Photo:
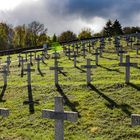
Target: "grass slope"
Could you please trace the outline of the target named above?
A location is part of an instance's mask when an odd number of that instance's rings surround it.
[[[60,95],[64,97],[64,109],[68,111],[76,111],[80,114],[77,122],[73,123],[65,121],[64,125],[65,131],[65,140],[121,140],[134,140],[140,139],[140,127],[132,127],[130,124],[131,121],[130,116],[133,113],[140,113],[140,103],[139,105],[140,97],[140,80],[139,75],[140,71],[139,67],[140,63],[139,61],[139,57],[136,57],[135,51],[128,51],[131,56],[131,62],[138,62],[139,64],[137,68],[131,67],[131,82],[128,86],[124,82],[124,74],[125,70],[124,67],[118,67],[119,57],[114,53],[110,53],[104,52],[102,58],[99,58],[99,66],[95,69],[92,70],[92,76],[93,80],[90,87],[86,87],[86,70],[79,67],[87,62],[82,56],[78,57],[77,69],[73,67],[73,60],[68,60],[68,58],[62,54],[59,65],[64,67],[63,74],[61,72],[59,75],[60,86],[59,90],[54,86],[53,77],[54,72],[49,70],[49,66],[53,66],[54,62],[53,59],[45,60],[46,64],[41,64],[42,77],[37,71],[32,73],[32,91],[34,100],[39,100],[39,105],[35,104],[35,114],[30,114],[29,111],[28,105],[23,105],[23,103],[27,98],[27,88],[26,84],[27,79],[27,75],[21,78],[20,75],[20,68],[17,67],[17,61],[11,64],[11,72],[8,78],[8,85],[5,91],[5,95],[0,103],[0,107],[10,108],[10,115],[8,118],[4,118],[0,117],[0,140],[54,140],[54,120],[46,119],[41,119],[41,109],[54,109],[54,97]],[[88,53],[87,58],[92,58],[92,64],[95,64],[95,56]],[[3,86],[2,75],[0,78],[1,92],[3,89],[2,84]],[[107,45],[106,50],[112,51],[114,47],[108,47]],[[17,55],[13,55],[11,59],[15,60],[16,56]],[[36,68],[35,64],[32,68]],[[4,63],[5,57],[2,60]]]

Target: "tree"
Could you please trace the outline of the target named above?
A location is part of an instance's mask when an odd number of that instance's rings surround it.
[[[106,36],[112,36],[113,34],[112,21],[109,19],[106,24],[106,25],[103,30],[103,35]]]
[[[118,35],[122,35],[123,33],[122,28],[120,22],[116,19],[113,24],[112,26],[113,32],[114,37],[115,36]]]
[[[14,43],[16,47],[23,48],[25,47],[25,41],[26,33],[26,29],[25,25],[18,25],[20,26],[16,26],[14,29]]]
[[[54,34],[52,38],[52,42],[56,42],[57,40],[57,36]]]
[[[37,43],[39,36],[43,35],[41,34],[46,34],[47,32],[47,28],[44,27],[44,24],[39,23],[41,22],[34,21],[32,22],[28,25],[28,31],[27,29],[28,33],[26,33],[30,36],[31,46],[37,46],[38,44]]]
[[[71,31],[66,31],[62,33],[61,34],[58,38],[58,41],[61,42],[66,42],[73,41],[77,39],[76,34],[75,34]]]
[[[13,39],[14,33],[11,25],[7,25],[6,23],[2,23],[1,21],[0,26],[0,48],[1,50],[8,49],[12,47],[13,47]]]
[[[92,34],[91,29],[87,28],[83,28],[85,29],[81,29],[83,30],[79,33],[78,38],[81,39],[85,39],[93,37],[92,36]]]

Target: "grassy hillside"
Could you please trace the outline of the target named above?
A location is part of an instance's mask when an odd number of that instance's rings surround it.
[[[49,70],[49,67],[54,65],[54,59],[45,60],[45,64],[41,63],[41,69],[42,75],[39,74],[38,71],[32,72],[32,91],[34,100],[39,101],[39,104],[35,104],[35,113],[30,115],[28,105],[24,105],[23,102],[28,98],[27,91],[27,75],[24,75],[24,77],[20,77],[20,73],[17,61],[12,63],[10,68],[11,72],[8,78],[8,85],[5,91],[5,95],[0,103],[0,108],[4,107],[10,109],[10,115],[8,118],[4,118],[0,117],[0,140],[54,140],[54,120],[44,119],[41,117],[41,113],[42,109],[54,109],[54,96],[64,96],[64,109],[67,111],[75,111],[79,113],[79,117],[77,123],[72,123],[65,120],[65,140],[113,140],[131,140],[140,139],[140,127],[131,127],[131,119],[130,117],[132,113],[136,113],[140,114],[140,103],[139,105],[140,97],[140,79],[139,75],[140,71],[140,54],[137,58],[135,50],[131,50],[126,47],[131,57],[131,62],[137,62],[139,67],[131,67],[131,82],[128,86],[124,83],[125,71],[125,67],[118,67],[119,60],[119,56],[114,53],[110,53],[114,50],[113,46],[106,45],[105,53],[103,53],[103,57],[99,58],[99,65],[96,69],[92,69],[92,82],[90,86],[86,87],[86,70],[79,67],[87,62],[81,55],[77,59],[77,68],[73,68],[73,59],[69,60],[65,55],[61,53],[61,57],[59,60],[59,65],[64,67],[63,73],[59,73],[59,85],[60,83],[59,91],[54,85],[54,72]],[[86,58],[92,58],[92,64],[95,64],[95,56],[91,54],[87,53]],[[1,92],[3,89],[3,83],[2,76],[0,76],[0,80]],[[13,55],[12,58],[13,61],[17,59],[17,55]],[[6,58],[4,56],[1,61],[4,62]],[[36,69],[36,63],[32,68]],[[125,61],[125,55],[124,58]]]

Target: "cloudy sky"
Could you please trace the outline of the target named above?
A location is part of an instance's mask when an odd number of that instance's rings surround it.
[[[100,31],[105,24],[108,19],[112,19],[113,20],[118,19],[124,27],[125,26],[140,26],[140,0],[0,0],[0,21],[6,22],[15,26],[23,24],[27,24],[35,20],[40,22],[44,24],[48,29],[48,33],[51,35],[55,33],[59,34],[64,31],[69,30],[71,30],[76,33],[79,33],[81,29],[86,28],[91,28],[92,32],[96,32]]]

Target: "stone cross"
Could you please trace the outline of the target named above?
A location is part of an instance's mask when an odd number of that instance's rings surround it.
[[[42,110],[42,117],[44,118],[55,119],[55,140],[64,140],[64,120],[70,121],[72,122],[76,122],[78,118],[78,113],[76,112],[72,112],[64,111],[63,104],[63,98],[61,97],[55,97],[55,110],[51,110],[45,109]]]
[[[63,67],[58,67],[58,63],[57,59],[54,59],[54,67],[50,67],[50,70],[54,70],[54,78],[55,86],[59,85],[58,84],[58,71],[63,70]]]
[[[128,84],[130,80],[130,67],[133,66],[137,66],[137,63],[130,63],[130,56],[128,55],[126,55],[126,63],[120,63],[119,66],[125,66],[126,67],[125,78],[125,83]]]
[[[77,60],[76,62],[77,55],[75,50],[74,52],[74,56],[73,54],[74,60],[74,67],[76,67],[76,64]]]
[[[82,65],[81,68],[86,68],[87,69],[86,73],[87,71],[87,85],[89,85],[91,81],[91,68],[96,68],[96,65],[92,65],[90,64],[91,60],[89,59],[87,59],[87,65]]]
[[[79,51],[79,47],[77,43],[75,49],[76,47],[76,52],[78,56]]]
[[[140,125],[140,115],[138,114],[131,114],[131,125],[133,126]]]
[[[37,62],[37,70],[40,70],[40,60],[42,60],[42,57],[41,59],[39,55],[38,54],[36,59],[35,59]]]
[[[123,51],[122,46],[119,51],[120,57],[120,64],[123,63],[123,54],[128,53],[125,51]]]
[[[24,62],[26,62],[26,59],[23,59],[23,57],[20,58],[21,70],[21,77],[23,77],[24,73]]]
[[[10,64],[11,62],[9,57],[6,58],[8,59],[4,62],[7,63],[7,71],[9,74],[10,71],[9,70]]]
[[[31,84],[31,72],[36,70],[32,69],[31,70],[30,63],[27,64],[27,69],[24,69],[24,71],[27,71],[27,80],[28,86],[27,84],[28,88],[28,99],[29,107],[29,111],[32,113],[34,113],[34,105],[32,93]]]
[[[20,66],[21,54],[19,53],[17,57],[18,57],[18,62],[19,62],[18,66],[20,67]]]
[[[97,47],[95,54],[94,52],[95,58],[95,64],[98,65],[98,56],[99,54],[98,49]]]
[[[33,56],[31,51],[29,56],[30,58],[30,64],[33,65],[32,58]]]
[[[3,71],[0,71],[2,73],[3,73],[4,86],[7,86],[7,73],[8,75],[7,66],[5,64],[3,67]]]
[[[68,55],[69,61],[71,58],[71,49],[69,47],[66,52],[67,57]]]
[[[101,47],[98,47],[100,57],[102,57],[104,47],[103,46],[99,46]]]
[[[5,108],[0,108],[0,116],[4,117],[8,117],[9,115],[9,109]]]
[[[83,42],[82,53],[84,54],[82,54],[85,59],[86,56],[86,51],[87,51],[85,47],[85,44]]]

